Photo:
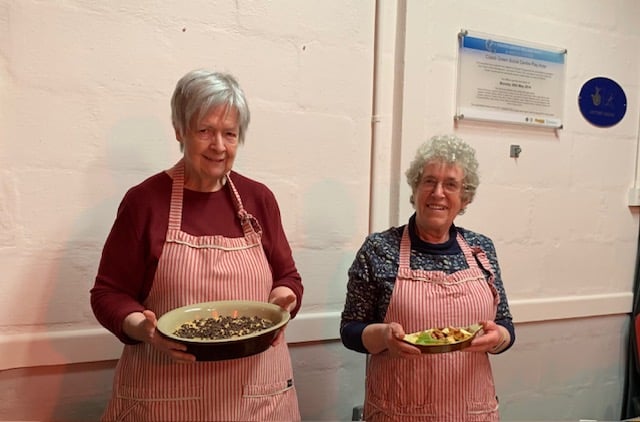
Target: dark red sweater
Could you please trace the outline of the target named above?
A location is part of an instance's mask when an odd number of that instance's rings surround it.
[[[90,291],[92,309],[98,321],[125,344],[136,344],[122,330],[122,324],[125,317],[132,312],[145,310],[142,303],[148,295],[153,281],[167,232],[172,180],[166,172],[160,172],[128,190],[120,204],[115,221],[104,246],[94,286]],[[245,209],[257,219],[262,229],[262,244],[273,274],[273,287],[287,286],[297,295],[297,306],[292,312],[292,317],[296,315],[302,302],[303,286],[293,258],[291,249],[282,226],[280,211],[274,195],[265,185],[233,172],[230,176],[239,193]],[[210,193],[184,190],[182,222],[182,230],[192,235],[221,235],[227,237],[242,237],[243,233],[232,202],[229,184],[219,191]]]

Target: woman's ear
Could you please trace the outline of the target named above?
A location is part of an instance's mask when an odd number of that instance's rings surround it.
[[[184,147],[184,143],[181,135],[179,131],[176,128],[175,132],[175,136],[177,141],[179,142],[180,146],[180,150],[183,151]]]
[[[175,135],[176,139],[180,145],[180,151],[183,152],[184,152],[184,144],[183,139],[181,135],[177,129],[175,131]]]
[[[465,214],[467,206],[471,203],[471,200],[465,200],[461,202],[461,208],[458,214],[459,215]]]

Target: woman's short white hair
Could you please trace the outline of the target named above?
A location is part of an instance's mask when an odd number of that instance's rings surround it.
[[[239,128],[238,141],[243,144],[250,119],[250,113],[245,94],[234,77],[230,74],[201,69],[188,72],[177,83],[171,99],[172,124],[177,133],[184,137],[189,129],[201,119],[213,108],[221,105],[225,105],[237,109]]]
[[[469,145],[461,139],[454,135],[439,135],[431,138],[418,147],[414,159],[411,163],[405,174],[412,191],[410,199],[411,204],[415,206],[414,194],[421,181],[423,169],[426,164],[432,162],[440,162],[459,166],[463,171],[464,176],[462,182],[461,198],[463,203],[469,204],[473,201],[477,189],[479,185],[478,162],[475,155],[475,150]],[[460,211],[460,214],[464,214],[465,208]]]

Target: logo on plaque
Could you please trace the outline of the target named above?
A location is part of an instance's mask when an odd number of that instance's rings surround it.
[[[592,124],[599,127],[610,127],[620,122],[626,113],[627,103],[626,95],[620,85],[608,78],[602,77],[596,77],[586,82],[581,88],[578,99],[578,104],[583,117]]]

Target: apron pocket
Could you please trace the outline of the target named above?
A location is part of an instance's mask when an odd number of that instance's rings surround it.
[[[172,387],[174,388],[150,388],[142,386],[130,385],[118,385],[116,397],[123,399],[146,401],[161,401],[184,400],[197,400],[202,399],[202,389],[200,385],[181,388]]]
[[[498,407],[499,408],[497,400],[493,400],[488,402],[478,402],[468,401],[466,404],[467,416],[467,420],[471,422],[498,421],[499,419]]]
[[[130,422],[142,422],[147,421],[152,422],[186,420],[204,420],[199,404],[200,399],[196,398],[189,399],[157,399],[153,400],[149,399],[142,400],[138,399],[120,399],[118,407],[121,410],[113,412],[116,414],[111,417],[111,411],[103,416],[102,421]]]
[[[288,390],[293,388],[293,379],[288,379],[290,380],[270,384],[254,385],[243,385],[243,398],[252,398],[267,397],[277,395],[282,393]]]
[[[435,409],[433,404],[427,403],[419,405],[401,406],[390,401],[372,399],[365,403],[364,412],[364,417],[366,421],[385,420],[414,420],[419,421],[428,420],[436,415]]]
[[[299,413],[293,380],[289,379],[269,384],[248,384],[243,386],[241,420],[246,421],[285,420],[299,420]]]
[[[186,417],[192,420],[196,420],[202,418],[197,413],[201,407],[199,403],[202,401],[202,388],[189,387],[181,389],[175,388],[162,389],[128,385],[120,385],[114,398],[102,420],[129,421],[167,421],[183,419]]]

